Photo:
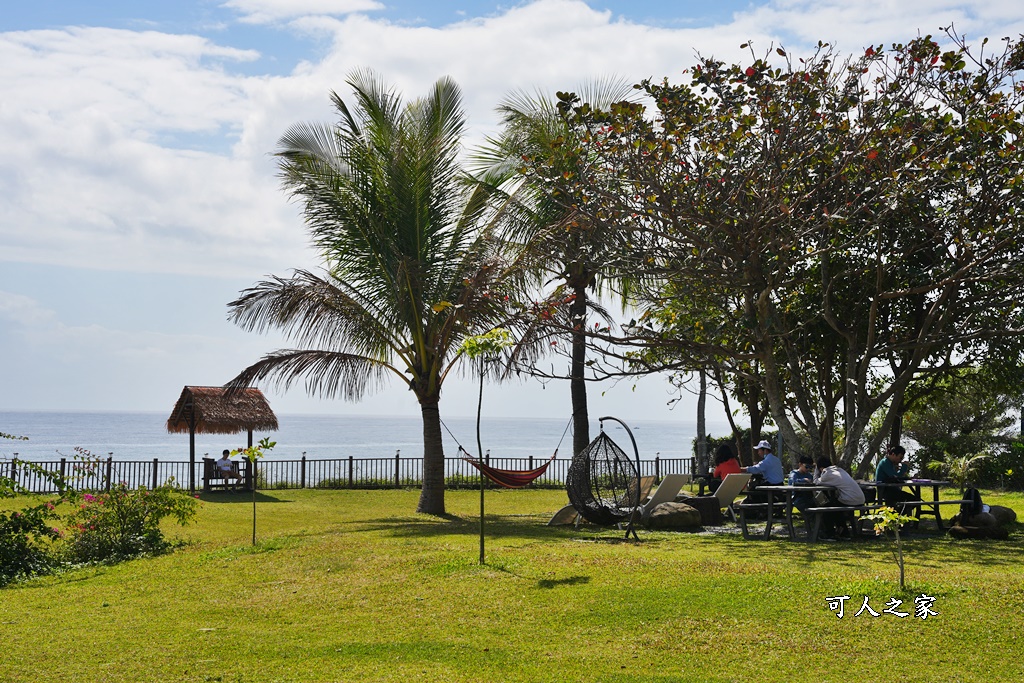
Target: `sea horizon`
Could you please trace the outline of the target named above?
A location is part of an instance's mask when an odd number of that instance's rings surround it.
[[[155,411],[97,410],[0,410],[0,431],[13,435],[29,437],[27,441],[0,440],[0,458],[45,461],[74,458],[76,447],[88,449],[94,456],[119,460],[148,460],[187,461],[189,457],[189,435],[166,432],[167,413]],[[254,432],[253,441],[268,437],[278,445],[266,455],[270,459],[316,459],[400,457],[422,457],[422,423],[419,415],[335,415],[324,413],[282,413],[278,415],[280,429],[275,432]],[[566,418],[486,418],[481,419],[481,447],[495,457],[550,457],[557,445],[559,457],[571,457],[572,433]],[[636,419],[627,421],[642,459],[691,457],[696,420],[665,421]],[[476,417],[443,417],[442,435],[446,457],[457,457],[459,444],[474,455],[477,451]],[[246,446],[247,433],[233,434],[196,434],[196,458],[217,457],[223,451]],[[633,455],[633,446],[623,427],[612,420],[605,424],[605,431],[626,452]],[[709,421],[707,430],[714,435],[728,432],[728,423]],[[597,418],[591,419],[590,438],[596,437],[599,430]]]

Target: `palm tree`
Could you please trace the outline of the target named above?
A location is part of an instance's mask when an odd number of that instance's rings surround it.
[[[306,226],[325,263],[323,273],[297,271],[287,278],[272,277],[246,290],[229,305],[229,318],[251,332],[278,328],[298,347],[270,353],[231,380],[232,387],[267,378],[286,388],[301,376],[309,393],[356,400],[390,376],[399,378],[414,394],[421,408],[424,440],[423,485],[417,511],[444,515],[444,462],[439,405],[442,384],[459,359],[459,345],[464,337],[488,331],[503,322],[509,272],[485,223],[489,211],[484,192],[467,184],[457,159],[465,119],[458,86],[446,77],[438,81],[427,96],[406,104],[372,72],[357,71],[348,80],[357,103],[351,109],[336,93],[331,96],[340,118],[336,124],[297,124],[281,137],[276,155],[284,187],[303,205]]]
[[[603,278],[616,276],[607,263],[613,236],[599,228],[571,207],[550,194],[546,187],[524,171],[524,162],[546,164],[558,175],[577,173],[587,161],[585,147],[573,143],[574,133],[560,114],[556,103],[544,94],[515,91],[498,106],[504,127],[500,137],[490,139],[472,157],[474,174],[480,182],[492,192],[503,194],[518,211],[506,213],[517,218],[518,238],[546,257],[538,260],[547,277],[559,283],[547,300],[569,304],[565,315],[544,316],[549,325],[534,326],[535,339],[545,337],[542,329],[561,326],[570,336],[571,354],[569,373],[574,435],[572,452],[578,453],[590,443],[585,373],[588,313],[610,320],[608,315],[588,290],[599,290]],[[595,108],[607,108],[613,103],[629,98],[634,89],[623,81],[607,79],[585,84],[578,90],[579,99]],[[544,345],[538,344],[522,357],[532,362]]]

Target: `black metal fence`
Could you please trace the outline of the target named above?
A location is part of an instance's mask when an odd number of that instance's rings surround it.
[[[396,456],[384,458],[302,459],[296,460],[261,460],[256,465],[257,489],[343,488],[360,489],[417,487],[421,485],[422,458]],[[33,466],[67,481],[72,488],[83,490],[109,490],[110,486],[122,484],[130,488],[153,487],[169,482],[179,488],[188,489],[190,485],[190,463],[181,461],[121,461],[109,458],[87,463],[63,458],[58,461],[32,462]],[[27,491],[34,493],[52,493],[56,491],[52,479],[40,473],[23,460],[0,460],[0,477],[7,477]],[[641,476],[654,476],[658,479],[670,473],[692,474],[693,458],[657,458],[640,461]],[[447,458],[445,464],[446,487],[477,487],[481,476],[471,464],[460,458]],[[572,459],[555,459],[531,487],[562,488]],[[531,470],[544,464],[545,459],[487,457],[487,463],[493,467],[511,470]],[[191,473],[196,490],[202,489],[204,465],[200,459]]]

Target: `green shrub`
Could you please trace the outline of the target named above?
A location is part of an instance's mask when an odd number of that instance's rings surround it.
[[[465,488],[474,488],[478,489],[480,485],[480,474],[456,474],[445,477],[445,487],[450,489]],[[497,485],[489,480],[485,480],[485,488],[489,489],[498,488]]]
[[[1019,439],[1009,441],[1005,448],[994,449],[990,456],[980,464],[974,483],[981,486],[1004,489],[1024,490],[1024,442]]]
[[[81,495],[78,508],[67,520],[69,533],[67,548],[68,560],[72,562],[107,562],[166,551],[169,546],[160,528],[161,519],[172,517],[179,525],[186,525],[194,519],[199,504],[196,499],[177,490],[169,483],[151,490],[141,487],[134,491],[121,484],[111,488],[110,492]]]
[[[61,532],[51,524],[55,514],[55,504],[47,502],[42,504],[11,512],[0,512],[0,587],[15,580],[49,572],[57,564],[52,545],[53,540],[60,538]]]
[[[14,511],[0,513],[0,587],[15,580],[49,572],[57,563],[52,543],[61,536],[60,531],[51,524],[56,515],[54,503],[46,502]],[[65,484],[58,476],[33,463],[23,462],[18,465],[25,470],[49,481],[62,491]],[[11,497],[28,493],[18,482],[8,476],[0,476],[0,497]],[[1,433],[0,437],[7,439],[25,439]]]

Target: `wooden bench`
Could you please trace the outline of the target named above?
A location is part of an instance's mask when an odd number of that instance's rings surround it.
[[[225,477],[223,472],[216,466],[216,461],[210,458],[204,458],[203,481],[203,491],[208,492],[218,490],[250,490],[250,482],[248,461],[245,461],[246,467],[244,473],[240,470],[238,462],[232,460],[232,471],[240,478],[236,479]]]
[[[859,525],[865,515],[872,513],[885,506],[877,503],[857,506],[824,506],[807,508],[806,513],[812,518],[810,521],[809,542],[817,542],[820,532],[821,523],[826,513],[843,513],[849,515],[853,524],[853,529],[858,535],[861,531]]]

